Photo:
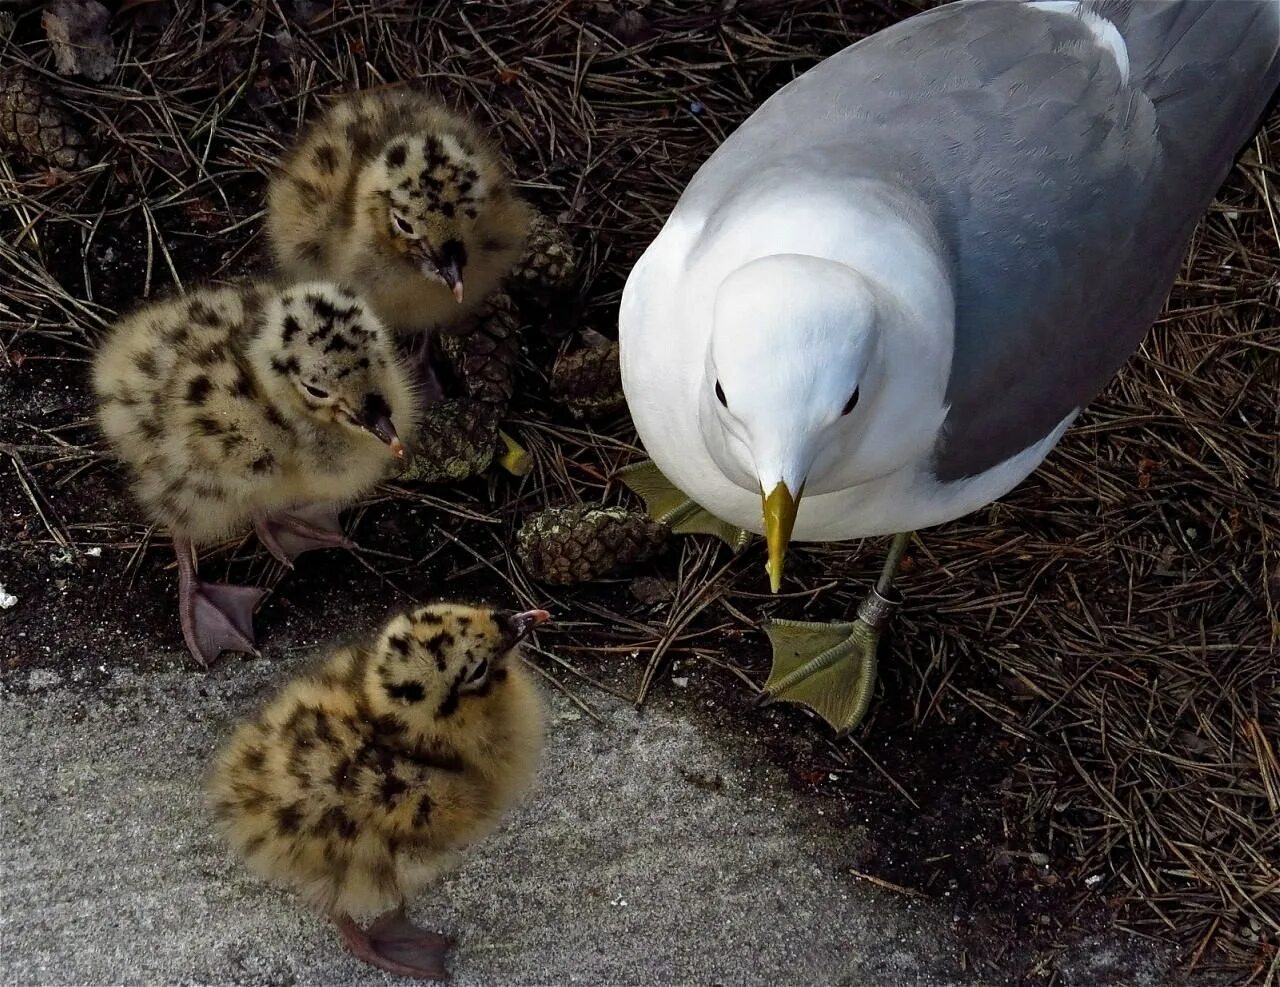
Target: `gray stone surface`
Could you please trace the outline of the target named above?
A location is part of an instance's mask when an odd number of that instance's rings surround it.
[[[819,800],[796,801],[777,769],[760,764],[744,741],[725,742],[671,711],[655,706],[640,714],[597,694],[606,722],[600,727],[560,696],[551,696],[551,734],[539,786],[528,803],[417,906],[416,917],[457,937],[452,967],[456,984],[838,983],[872,987],[965,985],[945,910],[859,882],[847,873],[860,834],[828,823]],[[102,671],[96,678],[69,682],[50,670],[11,676],[0,699],[0,795],[3,799],[3,838],[0,842],[0,978],[5,984],[206,983],[383,983],[395,980],[346,956],[325,923],[284,892],[259,882],[223,849],[210,828],[199,785],[209,756],[237,718],[250,710],[297,662],[228,662],[211,673]]]

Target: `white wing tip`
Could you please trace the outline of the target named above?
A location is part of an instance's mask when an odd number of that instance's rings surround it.
[[[1092,32],[1097,43],[1111,53],[1121,77],[1122,84],[1127,84],[1130,78],[1130,61],[1126,43],[1119,30],[1114,23],[1092,10],[1085,9],[1079,0],[1033,0],[1028,6],[1076,17]]]

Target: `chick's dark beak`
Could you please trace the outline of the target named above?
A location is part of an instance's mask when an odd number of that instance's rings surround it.
[[[406,448],[399,437],[391,417],[391,410],[384,399],[380,395],[372,394],[366,397],[358,422],[361,426],[387,445],[391,452],[400,459],[406,456]]]
[[[370,432],[386,444],[391,452],[398,458],[404,458],[406,454],[406,448],[399,437],[393,424],[389,417],[382,416],[365,426]]]
[[[511,637],[513,644],[522,641],[537,626],[550,620],[550,613],[544,610],[532,610],[513,614],[502,614],[498,617],[504,628]]]
[[[452,239],[443,244],[436,262],[437,271],[451,291],[459,305],[463,300],[463,270],[467,261],[465,246],[460,240]]]

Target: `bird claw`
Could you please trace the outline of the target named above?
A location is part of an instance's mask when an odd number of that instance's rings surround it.
[[[814,623],[786,620],[771,621],[765,628],[773,648],[773,665],[756,706],[778,701],[795,703],[811,709],[841,735],[853,729],[864,716],[873,694],[876,674],[876,654],[880,630],[861,618],[851,623]]]
[[[736,553],[742,550],[753,537],[751,533],[720,520],[693,501],[666,479],[651,460],[623,468],[616,474],[623,484],[644,501],[647,512],[653,520],[669,526],[676,534],[709,534],[721,539]]]

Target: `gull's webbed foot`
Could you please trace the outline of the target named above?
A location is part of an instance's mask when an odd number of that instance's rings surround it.
[[[845,623],[815,623],[787,620],[773,620],[764,627],[773,647],[773,664],[762,694],[762,701],[777,700],[801,704],[813,710],[840,734],[847,733],[861,721],[871,700],[876,680],[876,655],[882,628],[900,601],[873,590],[859,609],[859,619]]]
[[[669,527],[677,534],[709,534],[718,537],[736,552],[745,547],[752,537],[751,533],[720,520],[693,501],[666,479],[651,460],[623,468],[617,475],[625,485],[644,501],[647,512],[652,519]]]
[[[401,908],[385,914],[363,929],[347,916],[335,916],[334,921],[350,951],[366,963],[399,976],[436,981],[446,981],[450,978],[444,963],[453,941],[449,937],[420,928],[408,920]]]

